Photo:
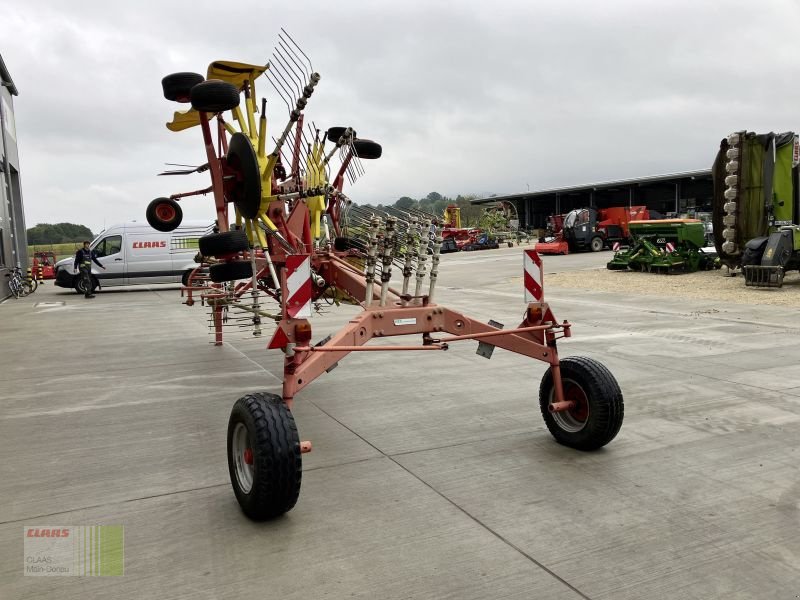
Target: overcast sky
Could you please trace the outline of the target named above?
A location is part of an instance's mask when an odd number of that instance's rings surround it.
[[[306,114],[321,127],[346,124],[383,145],[384,158],[366,164],[367,173],[348,193],[358,202],[388,203],[405,196],[505,193],[710,167],[720,139],[735,129],[785,131],[800,127],[800,63],[797,40],[800,6],[792,0],[736,1],[487,1],[257,2],[146,2],[25,0],[0,6],[0,51],[20,93],[15,102],[26,224],[67,221],[86,224],[94,230],[129,219],[141,219],[151,198],[208,186],[208,174],[179,177],[156,177],[165,162],[200,164],[206,160],[198,128],[174,134],[164,127],[177,105],[162,98],[160,78],[174,71],[204,72],[211,61],[222,59],[264,64],[268,59],[281,25],[304,47],[322,78]],[[210,196],[183,200],[185,218],[213,217]],[[270,100],[269,116],[274,126],[284,127],[285,110],[264,81],[258,91]]]

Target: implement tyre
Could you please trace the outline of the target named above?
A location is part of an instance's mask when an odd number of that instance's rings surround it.
[[[577,449],[586,451],[595,450],[609,443],[618,433],[622,424],[624,415],[623,395],[616,380],[606,367],[593,359],[584,357],[568,357],[560,361],[561,375],[565,401],[572,401],[574,405],[572,409],[551,413],[550,404],[556,401],[551,368],[546,372],[540,385],[540,407],[546,426],[558,443]]]
[[[237,499],[245,515],[252,520],[261,521],[277,517],[291,510],[298,500],[302,475],[302,456],[298,432],[293,416],[280,396],[267,393],[253,393],[236,400],[230,416],[227,437],[227,451],[230,479]]]

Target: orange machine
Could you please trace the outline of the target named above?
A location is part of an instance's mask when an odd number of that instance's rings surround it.
[[[652,216],[645,206],[635,206],[633,207],[614,207],[598,209],[586,208],[572,210],[563,217],[563,225],[559,231],[554,231],[554,238],[550,241],[537,243],[535,247],[539,254],[567,254],[571,251],[599,251],[615,242],[627,242],[630,237],[627,224],[633,220],[646,220]],[[549,219],[552,224],[560,224],[560,215],[553,215]]]

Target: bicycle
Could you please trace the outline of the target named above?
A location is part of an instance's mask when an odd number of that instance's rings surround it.
[[[31,278],[23,277],[20,267],[15,267],[11,273],[7,273],[6,275],[9,279],[9,289],[16,299],[33,293],[38,288],[38,282]]]

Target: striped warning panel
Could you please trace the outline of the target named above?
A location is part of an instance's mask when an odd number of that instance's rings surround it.
[[[311,278],[310,255],[289,255],[286,259],[286,312],[290,318],[307,318],[311,317],[312,282]]]
[[[535,250],[525,250],[523,263],[524,269],[524,273],[525,301],[526,303],[543,301],[543,290],[542,261],[538,254]]]
[[[671,253],[675,251],[675,246],[671,242],[667,242],[665,247],[667,253]]]

